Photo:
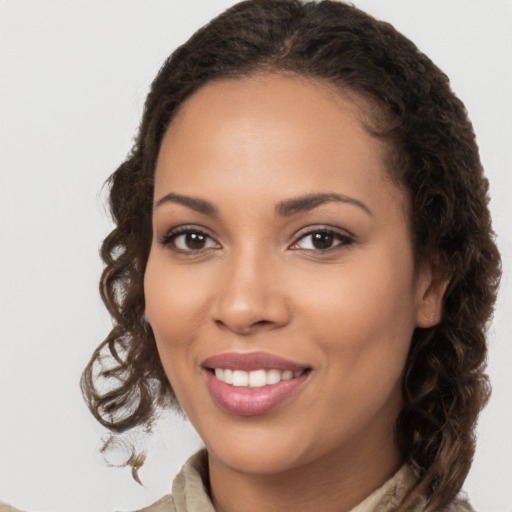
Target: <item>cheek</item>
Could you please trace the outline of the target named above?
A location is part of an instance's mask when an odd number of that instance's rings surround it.
[[[415,312],[414,273],[412,258],[407,253],[397,254],[395,250],[374,254],[367,260],[365,255],[348,259],[337,268],[326,269],[310,277],[297,287],[297,295],[302,297],[303,328],[315,336],[326,352],[334,356],[342,356],[348,368],[364,364],[369,372],[380,358],[380,366],[395,366],[400,372],[406,356],[415,325]]]
[[[349,417],[354,418],[352,426],[355,430],[385,409],[393,423],[401,402],[400,383],[414,328],[413,290],[411,286],[412,266],[410,271],[398,272],[381,260],[376,271],[365,265],[360,272],[354,267],[347,266],[324,281],[325,286],[313,296],[305,294],[303,303],[304,319],[303,327],[310,339],[315,339],[324,356],[322,365],[327,379],[324,389],[331,391],[325,395],[324,408],[332,411],[333,403]],[[333,421],[332,436],[336,435],[337,423]],[[321,282],[317,278],[316,287]]]
[[[201,293],[204,289],[197,274],[184,272],[179,269],[169,272],[169,265],[164,256],[150,254],[146,270],[144,282],[144,288],[146,308],[146,316],[155,336],[158,351],[168,378],[178,371],[180,366],[190,357],[189,350],[192,340],[196,337],[200,324],[200,319],[205,308],[205,300]]]
[[[144,291],[146,307],[146,315],[154,331],[169,335],[175,333],[180,338],[186,324],[188,331],[193,331],[199,317],[198,313],[205,308],[205,288],[204,274],[196,269],[191,272],[179,267],[173,269],[164,255],[158,249],[150,254],[144,280]]]
[[[150,255],[144,281],[144,289],[146,305],[146,317],[153,330],[160,359],[172,389],[177,398],[180,405],[188,414],[188,395],[187,390],[194,389],[197,385],[197,380],[201,376],[189,370],[194,367],[193,340],[197,338],[201,306],[204,302],[200,296],[201,287],[194,280],[193,276],[179,270],[170,273],[165,257]]]

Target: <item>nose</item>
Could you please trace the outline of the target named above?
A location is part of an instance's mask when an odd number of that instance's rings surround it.
[[[225,263],[223,270],[219,276],[219,285],[212,311],[212,318],[219,327],[241,335],[249,335],[262,330],[269,330],[282,327],[290,321],[291,315],[285,291],[280,280],[279,265],[272,262],[270,258],[266,258],[261,255],[254,254],[250,256],[241,256]]]

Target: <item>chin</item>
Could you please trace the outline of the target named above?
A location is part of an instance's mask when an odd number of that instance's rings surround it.
[[[240,444],[235,440],[228,445],[224,444],[218,448],[213,445],[207,447],[210,456],[223,465],[228,467],[236,472],[255,475],[274,475],[291,470],[299,466],[305,454],[298,452],[296,447],[290,443],[282,441],[278,444],[270,442],[263,435],[261,439],[257,439],[250,443],[244,442]]]

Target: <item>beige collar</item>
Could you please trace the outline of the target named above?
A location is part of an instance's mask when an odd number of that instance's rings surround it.
[[[207,472],[207,452],[203,449],[188,460],[173,482],[173,500],[177,512],[215,512],[203,482],[208,481]],[[414,478],[408,466],[404,465],[396,472],[394,476],[349,512],[390,512],[398,505],[414,482]]]
[[[202,450],[191,457],[185,464],[174,480],[172,488],[172,495],[166,496],[154,504],[139,512],[215,512],[207,491],[208,473],[208,462],[206,450]],[[377,489],[349,512],[391,512],[395,511],[407,493],[412,487],[416,480],[413,473],[406,463],[384,485]],[[455,500],[442,511],[444,512],[474,512],[470,505],[463,498]],[[422,503],[418,503],[411,509],[418,512],[423,509]]]

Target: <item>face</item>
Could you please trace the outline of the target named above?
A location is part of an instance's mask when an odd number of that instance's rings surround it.
[[[432,297],[431,272],[414,266],[407,194],[393,183],[385,166],[385,146],[366,131],[361,122],[362,102],[350,99],[327,84],[303,78],[264,74],[206,85],[185,102],[164,137],[156,168],[153,223],[154,235],[145,277],[146,316],[153,330],[161,360],[179,402],[204,441],[213,460],[236,471],[259,474],[270,474],[330,461],[375,460],[376,453],[397,463],[393,427],[401,404],[400,381],[414,328],[435,323],[438,304]]]

